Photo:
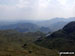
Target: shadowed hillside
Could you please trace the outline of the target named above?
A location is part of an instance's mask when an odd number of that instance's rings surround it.
[[[62,29],[55,32],[48,36],[43,39],[40,40],[39,38],[36,42],[36,44],[37,44],[44,47],[51,49],[56,49],[60,51],[75,51],[75,21],[73,22],[71,22],[68,24]]]

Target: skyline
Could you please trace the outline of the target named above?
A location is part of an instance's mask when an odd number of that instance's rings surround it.
[[[0,0],[0,20],[46,20],[47,18],[47,20],[51,18],[60,17],[66,18],[71,17],[75,17],[75,0],[6,0],[8,1],[4,0]]]

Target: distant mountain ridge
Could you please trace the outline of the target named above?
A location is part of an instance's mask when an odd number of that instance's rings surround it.
[[[2,25],[0,26],[0,30],[7,30],[11,29],[12,30],[16,30],[20,32],[35,32],[40,31],[44,33],[46,33],[50,32],[50,29],[46,27],[39,27],[38,25],[31,23],[18,23],[14,24]]]
[[[72,21],[75,21],[75,17],[65,18],[60,18],[56,17],[58,18],[54,18],[50,20],[41,21],[39,22],[35,22],[35,24],[39,25],[37,26],[42,26],[50,28],[53,32],[63,28],[65,25]]]
[[[33,32],[40,31],[45,33],[57,31],[57,30],[61,29],[67,24],[72,21],[75,21],[75,17],[72,17],[67,19],[63,18],[54,18],[50,20],[38,21],[31,21],[25,20],[27,21],[22,21],[8,22],[3,21],[5,22],[2,22],[1,20],[0,25],[0,30],[14,29],[20,32]]]
[[[37,25],[44,26],[48,27],[49,26],[52,24],[59,22],[68,22],[75,21],[75,17],[65,18],[61,18],[57,17],[49,20],[46,20],[35,22]]]

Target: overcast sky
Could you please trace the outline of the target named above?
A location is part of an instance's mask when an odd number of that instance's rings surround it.
[[[75,0],[0,0],[0,20],[44,20],[53,18],[58,17],[75,17]]]

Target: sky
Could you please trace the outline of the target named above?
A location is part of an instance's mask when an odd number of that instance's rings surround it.
[[[66,18],[71,17],[75,17],[75,0],[0,0],[0,20],[45,20],[57,17],[62,17]]]

